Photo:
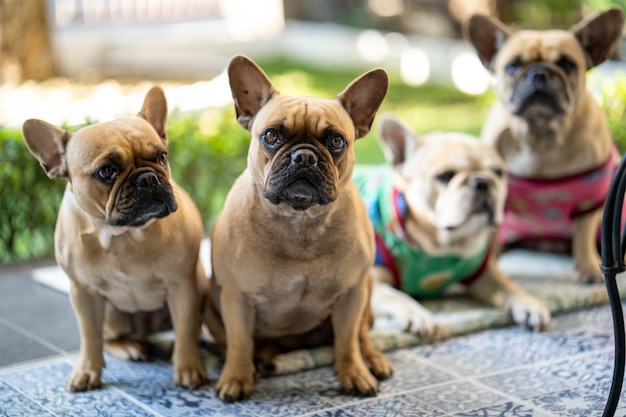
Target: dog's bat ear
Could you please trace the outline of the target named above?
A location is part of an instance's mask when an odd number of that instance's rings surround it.
[[[389,78],[387,72],[381,68],[377,68],[362,75],[351,82],[336,98],[348,113],[355,127],[356,139],[364,136],[369,132],[375,116],[387,93],[389,82]]]
[[[266,104],[272,97],[278,93],[274,88],[266,75],[260,67],[250,59],[242,55],[237,55],[232,58],[228,67],[228,72],[229,82],[235,106],[236,115],[238,123],[246,129],[250,130],[254,118],[262,106]]]
[[[68,140],[72,137],[70,133],[44,121],[36,119],[30,119],[25,121],[22,128],[22,132],[26,145],[30,151],[40,163],[44,170],[50,178],[69,178],[65,155],[65,151]]]
[[[601,12],[593,14],[584,19],[580,22],[572,27],[571,30],[574,34],[587,54],[587,69],[594,67],[611,58],[622,34],[624,23],[624,13],[620,8],[614,7]]]
[[[138,115],[149,122],[154,128],[161,139],[165,142],[167,141],[166,136],[166,127],[168,111],[167,102],[164,92],[161,87],[155,86],[150,89],[146,95],[141,109]]]
[[[386,160],[395,167],[403,163],[406,159],[409,152],[411,152],[417,142],[417,137],[403,124],[390,114],[384,114],[380,123],[380,130],[381,144]]]
[[[477,14],[472,16],[465,22],[464,29],[464,37],[473,45],[476,50],[480,60],[484,67],[493,72],[493,60],[498,51],[507,38],[512,32],[512,30],[496,18],[491,16]]]

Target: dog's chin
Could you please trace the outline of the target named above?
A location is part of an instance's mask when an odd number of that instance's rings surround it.
[[[324,205],[328,204],[334,200],[332,197],[326,194],[316,185],[307,179],[302,178],[292,182],[277,190],[270,190],[265,192],[264,195],[271,203],[277,205],[283,203],[288,205],[297,211],[304,211],[316,205]]]
[[[521,92],[517,94],[513,94],[513,98],[509,105],[510,112],[515,115],[528,120],[546,120],[564,116],[568,108],[568,100],[564,97],[542,89],[525,92]]]
[[[110,226],[119,227],[130,227],[137,228],[145,226],[152,221],[164,218],[168,216],[177,210],[177,205],[174,199],[170,202],[164,202],[161,204],[153,205],[142,210],[139,210],[126,213],[120,213],[116,216],[111,216],[107,217],[107,222]]]
[[[474,207],[471,211],[461,218],[462,220],[457,223],[451,223],[445,224],[440,227],[445,234],[461,238],[469,236],[483,230],[492,229],[498,227],[499,222],[491,205],[485,202]]]

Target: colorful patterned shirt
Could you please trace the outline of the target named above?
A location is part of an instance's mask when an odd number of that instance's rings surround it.
[[[474,255],[467,257],[452,254],[448,255],[432,255],[412,243],[404,228],[404,218],[407,208],[406,201],[403,194],[398,192],[393,185],[392,168],[385,165],[377,166],[356,166],[353,178],[365,202],[369,216],[374,226],[376,242],[376,257],[375,264],[383,266],[390,270],[395,280],[394,286],[409,295],[423,297],[434,296],[443,292],[448,285],[460,282],[468,284],[480,276],[486,266],[489,255],[489,243]]]

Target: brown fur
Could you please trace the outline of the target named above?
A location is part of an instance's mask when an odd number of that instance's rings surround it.
[[[391,375],[391,365],[380,352],[373,349],[369,342],[369,300],[371,288],[369,270],[374,254],[373,236],[362,201],[351,179],[354,160],[353,146],[355,139],[367,133],[387,89],[388,81],[385,71],[374,70],[357,79],[333,100],[279,95],[260,68],[246,57],[238,56],[231,61],[229,74],[238,120],[252,135],[247,168],[236,181],[230,191],[212,234],[212,277],[209,296],[210,307],[206,309],[205,322],[218,342],[226,345],[226,362],[216,387],[221,398],[227,401],[239,400],[251,394],[254,377],[254,346],[272,341],[284,349],[305,345],[305,340],[292,337],[315,331],[329,321],[334,334],[335,367],[343,390],[371,396],[378,390],[375,376],[382,378]],[[319,159],[305,170],[318,174],[319,194],[329,201],[297,209],[288,202],[273,203],[265,195],[272,195],[286,175],[280,168],[302,149]],[[269,128],[278,129],[285,143],[274,152],[263,146],[260,139]],[[346,151],[334,156],[326,144],[328,134],[342,134],[347,144]],[[319,343],[330,342],[327,337],[321,337]]]
[[[499,100],[493,107],[483,127],[482,138],[498,148],[505,160],[510,173],[528,178],[545,179],[564,177],[599,166],[607,160],[613,143],[605,116],[587,89],[585,79],[587,69],[599,64],[611,55],[622,32],[624,16],[620,9],[613,8],[590,16],[569,30],[526,30],[514,31],[493,17],[475,15],[468,22],[465,33],[476,49],[483,63],[496,77]],[[515,111],[515,100],[519,97],[517,92],[524,75],[539,62],[552,74],[548,80],[563,106],[563,110],[553,115],[545,114],[541,117]],[[573,227],[572,252],[581,280],[599,281],[603,279],[595,239],[602,213],[602,208],[575,219]],[[568,71],[558,64],[563,55],[571,60],[574,70]],[[519,69],[513,74],[507,73],[507,64],[519,59]]]
[[[203,229],[200,215],[191,198],[170,179],[169,165],[154,160],[166,150],[165,127],[167,107],[163,91],[156,86],[147,95],[138,117],[119,119],[86,127],[71,134],[40,120],[31,119],[24,123],[23,132],[28,147],[51,177],[68,179],[68,184],[59,212],[55,234],[55,251],[57,262],[70,278],[70,298],[76,313],[81,337],[79,359],[67,382],[69,391],[89,390],[101,386],[101,372],[104,365],[103,348],[120,357],[135,360],[145,360],[147,356],[141,337],[154,330],[162,330],[172,320],[176,337],[173,357],[175,382],[183,387],[196,388],[207,379],[198,346],[202,295],[205,287],[205,275],[198,255]],[[154,173],[166,195],[172,195],[178,208],[163,218],[150,217],[144,225],[110,225],[135,221],[133,207],[138,203],[132,192],[138,188],[133,179],[138,171]],[[96,180],[101,169],[114,163],[120,173],[112,185]],[[138,209],[137,216],[149,216]]]

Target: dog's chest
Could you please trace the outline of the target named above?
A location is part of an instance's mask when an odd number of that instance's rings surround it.
[[[73,256],[75,260],[72,264],[72,273],[68,273],[76,283],[98,293],[119,309],[127,312],[150,311],[163,307],[165,303],[166,292],[164,276],[168,273],[167,265],[163,265],[163,260],[148,253],[134,253],[132,245],[128,242],[116,237],[108,248],[96,250],[91,246],[75,252]]]
[[[338,280],[331,277],[296,275],[276,277],[271,281],[266,290],[250,295],[256,308],[256,325],[255,334],[263,336],[278,336],[288,334],[301,333],[319,325],[325,319],[329,316],[335,301],[344,290],[342,283]]]

